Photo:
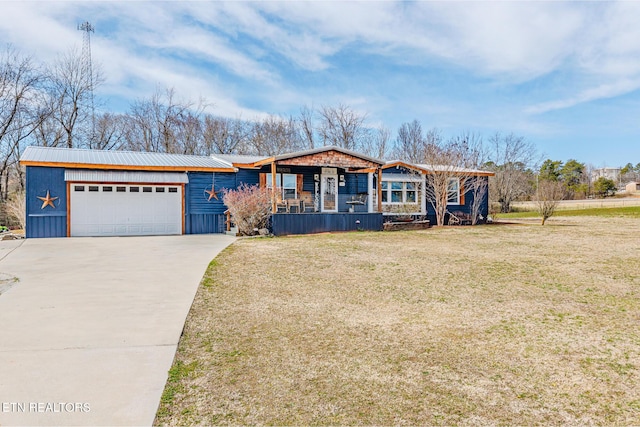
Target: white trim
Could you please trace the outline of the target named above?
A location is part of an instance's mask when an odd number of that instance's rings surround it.
[[[458,178],[449,178],[447,185],[447,206],[458,206],[460,205],[461,195],[461,186],[460,179]],[[449,199],[449,182],[451,182],[452,181],[457,181],[457,197],[456,202],[450,202]]]
[[[116,183],[135,183],[174,184],[187,183],[189,182],[187,173],[179,172],[154,172],[132,171],[111,171],[89,170],[79,170],[65,169],[64,175],[65,181],[78,182],[93,182]]]
[[[294,199],[298,199],[297,184],[297,174],[288,173],[276,172],[276,182],[278,182],[278,174],[280,177],[280,185],[279,187],[281,191],[281,197],[284,201],[285,197],[285,190],[289,190],[294,189]],[[295,179],[295,185],[292,187],[284,187],[284,177],[287,176],[293,176]],[[266,184],[268,189],[271,189],[272,180],[270,177],[271,173],[270,172],[266,174]]]

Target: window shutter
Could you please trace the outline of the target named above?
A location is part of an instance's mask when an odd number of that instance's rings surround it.
[[[464,182],[462,181],[461,180],[459,185],[460,197],[460,205],[465,205],[465,195],[466,191],[464,187]]]
[[[296,190],[298,195],[300,195],[302,193],[303,189],[303,175],[301,174],[297,174],[296,179]]]
[[[259,184],[260,188],[266,188],[267,186],[266,180],[267,176],[267,174],[265,173],[260,173],[259,176]]]

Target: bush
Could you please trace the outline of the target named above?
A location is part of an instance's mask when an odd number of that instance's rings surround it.
[[[256,185],[251,185],[243,184],[235,190],[224,190],[223,195],[223,202],[228,208],[233,221],[237,227],[240,235],[256,235],[256,229],[267,228],[271,214],[271,192],[266,188],[261,188]]]

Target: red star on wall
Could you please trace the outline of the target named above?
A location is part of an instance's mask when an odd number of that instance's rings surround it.
[[[48,189],[45,197],[41,197],[37,196],[37,198],[44,202],[43,203],[41,207],[42,210],[48,206],[52,206],[50,207],[55,208],[54,201],[58,199],[58,197],[51,197]]]
[[[212,198],[216,200],[218,200],[218,196],[216,191],[215,190],[214,186],[212,186],[210,190],[205,190],[205,193],[209,195],[208,199],[206,200],[211,201]]]

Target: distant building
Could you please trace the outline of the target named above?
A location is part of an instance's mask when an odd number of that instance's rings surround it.
[[[591,177],[592,181],[596,181],[598,178],[602,177],[613,180],[616,184],[619,183],[620,179],[621,172],[621,168],[617,167],[605,167],[603,168],[599,168],[592,171]]]
[[[640,182],[631,182],[627,184],[625,188],[626,190],[626,192],[631,193],[640,192]]]

